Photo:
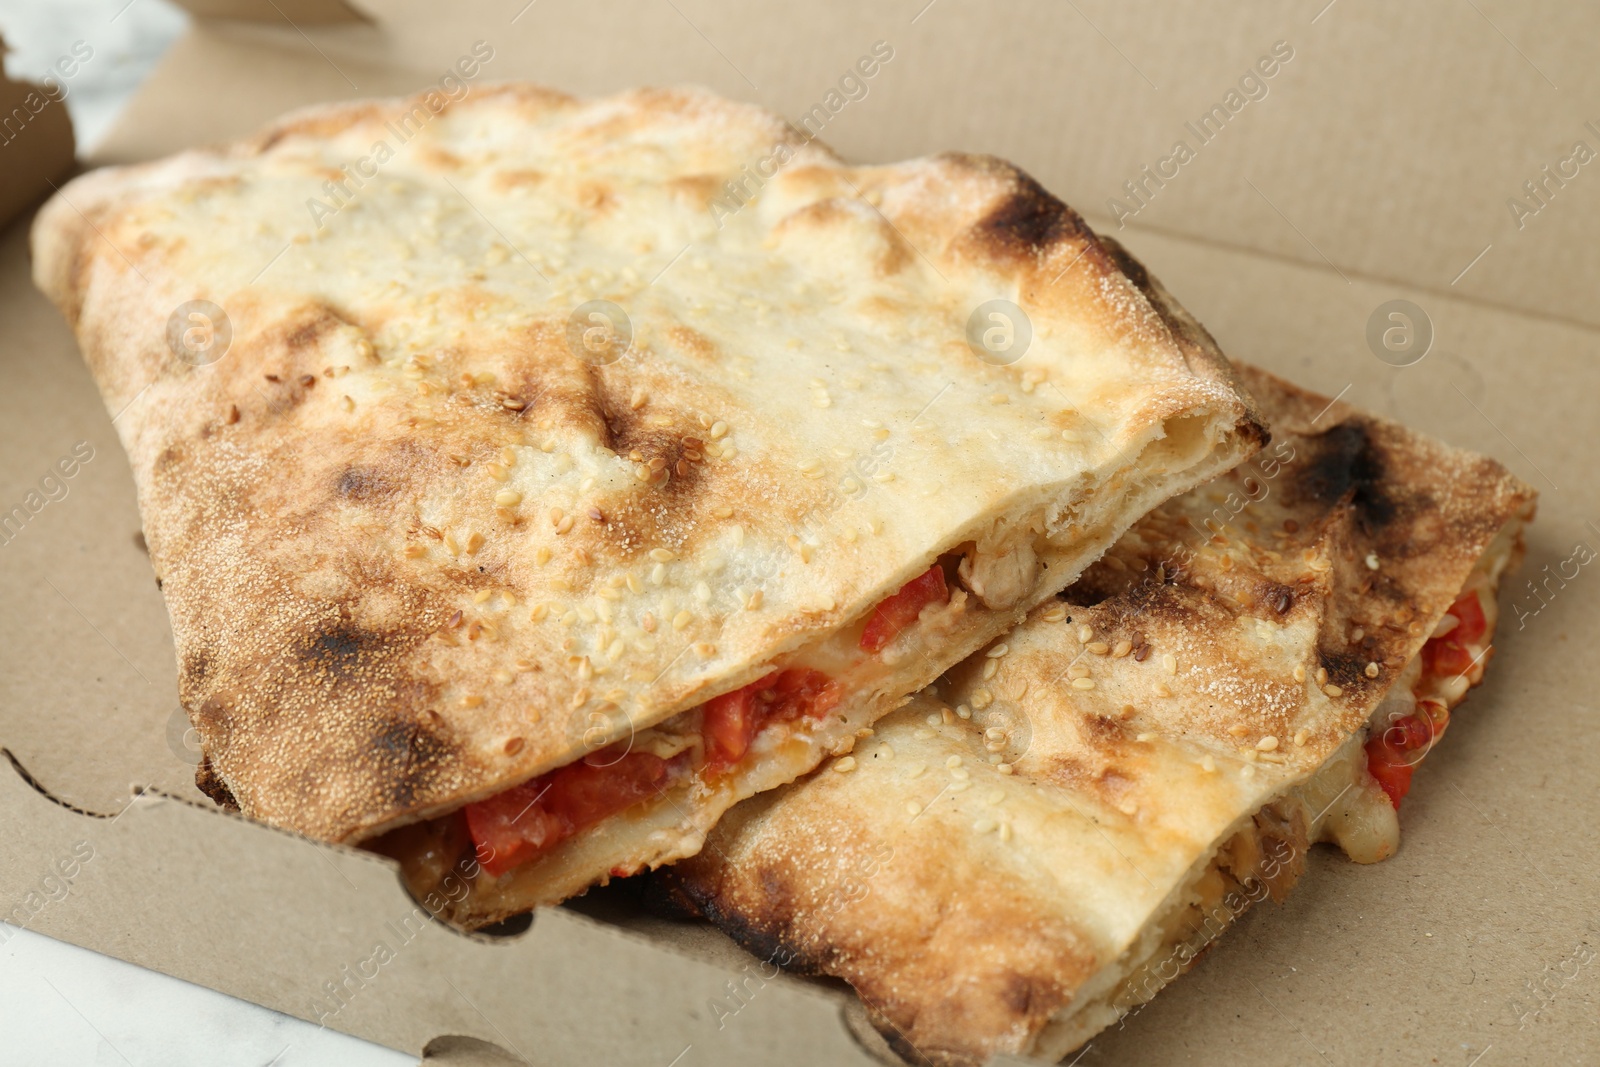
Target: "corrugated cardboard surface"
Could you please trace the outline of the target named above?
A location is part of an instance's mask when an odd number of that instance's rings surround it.
[[[694,80],[799,117],[879,38],[896,56],[828,125],[824,137],[854,159],[884,159],[948,148],[1003,152],[1110,229],[1105,203],[1280,40],[1295,54],[1119,233],[1234,355],[1500,459],[1544,493],[1524,573],[1505,590],[1502,639],[1486,686],[1471,697],[1405,803],[1401,854],[1369,869],[1320,851],[1288,904],[1251,913],[1194,972],[1091,1046],[1081,1063],[1494,1063],[1600,1061],[1597,888],[1594,711],[1600,578],[1570,562],[1580,542],[1600,551],[1600,481],[1592,468],[1599,337],[1591,294],[1600,280],[1600,169],[1586,166],[1517,232],[1503,201],[1578,140],[1597,75],[1583,57],[1600,39],[1600,19],[1549,5],[1267,5],[1210,13],[1038,3],[997,10],[951,0],[856,9],[842,2],[747,12],[728,4],[465,4],[442,19],[427,4],[361,2],[375,25],[203,24],[177,47],[104,147],[108,159],[142,158],[239,133],[300,102],[423,87],[478,38],[497,48],[484,77],[531,77],[579,92]],[[1,742],[49,795],[95,813],[124,811],[131,782],[195,798],[164,610],[139,546],[131,480],[111,425],[63,324],[27,283],[24,236],[16,226],[0,240],[1,504],[45,501],[0,551]],[[378,861],[305,843],[179,802],[143,799],[113,823],[51,804],[0,766],[2,901],[19,900],[80,839],[96,844],[67,898],[38,909],[29,926],[310,1018],[322,984],[363,962],[410,903]],[[786,979],[767,983],[719,1030],[709,1003],[746,962],[711,935],[638,917],[613,899],[588,904],[607,924],[554,910],[520,940],[487,945],[433,927],[407,944],[327,1024],[419,1053],[432,1036],[464,1033],[543,1062],[834,1063],[864,1060],[841,1015],[848,1000],[834,989]],[[1416,301],[1433,322],[1434,348],[1411,368],[1379,362],[1365,342],[1374,309],[1397,296]],[[82,441],[94,456],[48,488],[40,483]],[[1494,245],[1452,288],[1451,279],[1487,245]]]

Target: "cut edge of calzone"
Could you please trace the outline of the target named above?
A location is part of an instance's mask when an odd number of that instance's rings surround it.
[[[1146,510],[1254,453],[1265,434],[1211,339],[1130,257],[1016,168],[992,158],[955,155],[855,168],[770,113],[695,90],[643,90],[588,102],[528,85],[502,85],[453,103],[424,97],[328,106],[289,116],[249,140],[79,177],[43,208],[34,226],[35,278],[71,322],[132,462],[149,551],[173,621],[183,702],[201,737],[201,788],[250,816],[324,840],[368,843],[398,857],[419,896],[452,869],[470,868],[474,893],[448,917],[475,926],[693,852],[724,809],[848,749],[873,721],[1066,585]]]
[[[699,856],[657,875],[670,897],[707,917],[770,963],[849,980],[892,1045],[938,1064],[980,1064],[998,1052],[1059,1059],[1153,996],[1256,900],[1281,900],[1304,870],[1309,844],[1329,840],[1358,862],[1382,861],[1399,847],[1397,809],[1415,770],[1489,660],[1500,577],[1517,564],[1536,495],[1492,460],[1445,446],[1257,372],[1239,368],[1273,426],[1274,444],[1254,462],[1155,510],[1056,602],[877,725],[872,739],[798,783],[747,802],[727,815]]]

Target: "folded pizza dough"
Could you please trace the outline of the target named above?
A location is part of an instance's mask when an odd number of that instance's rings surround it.
[[[1356,862],[1381,861],[1398,848],[1397,808],[1413,772],[1489,659],[1499,577],[1519,560],[1535,493],[1489,458],[1462,452],[1241,366],[1273,429],[1273,445],[1225,477],[1153,511],[1063,596],[878,725],[874,736],[803,781],[743,803],[724,818],[699,856],[657,874],[673,898],[701,912],[772,964],[849,980],[892,1045],[937,1064],[977,1065],[1002,1052],[1058,1059],[1155,994],[1255,900],[1282,898],[1303,871],[1311,842],[1334,841]]]
[[[242,142],[82,176],[44,207],[33,230],[36,280],[69,317],[133,464],[148,546],[172,616],[184,701],[203,745],[202,787],[253,817],[327,841],[383,841],[421,891],[478,847],[473,896],[452,917],[473,925],[563,898],[607,877],[692,854],[720,814],[739,799],[791,780],[1063,587],[1150,507],[1235,464],[1265,439],[1210,338],[1124,253],[1012,165],[958,155],[854,168],[769,113],[697,91],[640,91],[588,102],[530,86],[504,85],[432,111],[423,98],[342,104],[295,114]],[[701,707],[730,691],[744,696],[720,709],[710,741]]]

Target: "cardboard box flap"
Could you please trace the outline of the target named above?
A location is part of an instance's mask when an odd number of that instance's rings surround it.
[[[114,818],[92,818],[51,803],[0,760],[0,820],[14,831],[0,840],[0,899],[15,903],[6,920],[85,947],[114,950],[122,959],[418,1055],[439,1035],[456,1035],[457,1056],[469,1037],[533,1065],[633,1062],[639,1049],[663,1050],[663,1063],[685,1048],[711,1043],[740,1062],[871,1064],[842,1020],[842,997],[798,982],[773,983],[660,946],[567,909],[544,909],[521,936],[497,939],[463,935],[435,921],[402,891],[393,864],[369,854],[322,846],[152,793],[137,797]],[[732,981],[743,982],[747,997],[731,1019],[708,1010],[708,1003],[724,1001]]]
[[[46,195],[54,183],[62,179],[74,166],[74,136],[70,116],[59,96],[59,88],[12,78],[5,73],[6,45],[0,37],[0,227]],[[62,62],[76,62],[67,56]]]

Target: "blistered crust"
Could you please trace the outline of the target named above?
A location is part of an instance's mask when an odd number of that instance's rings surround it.
[[[1249,841],[1287,841],[1262,881],[1276,900],[1303,870],[1305,837],[1338,837],[1329,825],[1362,805],[1389,803],[1363,770],[1366,726],[1500,533],[1531,518],[1535,493],[1492,459],[1452,448],[1245,366],[1239,375],[1271,423],[1274,445],[1232,472],[1153,511],[1062,596],[902,710],[882,719],[845,768],[835,764],[729,812],[699,855],[657,875],[668,892],[764,958],[850,981],[887,1037],[911,1059],[966,1067],[1001,1053],[1062,1055],[1141,1000],[1113,997],[1169,917],[1197,904],[1188,895],[1210,865],[1250,871]],[[1149,957],[1163,982],[1192,960],[1161,949]],[[1199,948],[1232,917],[1197,930]]]
[[[1164,496],[1238,461],[1262,435],[1219,359],[1200,359],[1156,292],[1131,279],[1077,217],[1008,164],[962,156],[853,168],[768,113],[696,91],[646,90],[591,102],[514,84],[486,88],[430,117],[418,98],[313,108],[234,145],[82,176],[41,211],[33,235],[37,281],[71,321],[133,463],[151,555],[173,616],[183,702],[200,731],[212,789],[252,815],[327,840],[356,840],[481,798],[760,676],[772,661],[848,625],[951,547],[1031,521],[1068,544],[1078,496],[1104,507],[1134,475]],[[1025,308],[1035,337],[1026,359],[1004,367],[980,361],[965,341],[969,311],[996,296]],[[569,317],[590,299],[627,306],[634,345],[615,362],[577,358]],[[1135,473],[1128,464],[1184,418],[1203,424],[1196,453]],[[788,161],[749,204],[707,201],[781,144]],[[233,335],[226,352],[175,350],[208,337],[191,301],[221,306]]]

